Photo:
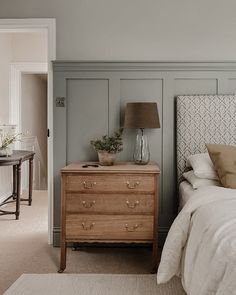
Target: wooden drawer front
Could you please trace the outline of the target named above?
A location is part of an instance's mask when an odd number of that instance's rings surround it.
[[[147,213],[154,214],[154,195],[131,194],[127,195],[123,194],[113,194],[109,195],[103,194],[87,194],[71,193],[67,193],[66,198],[66,211],[72,213],[88,213],[92,212],[97,213],[130,213],[128,214]]]
[[[150,175],[108,175],[67,175],[67,190],[72,191],[80,191],[93,192],[91,191],[100,192],[133,192],[154,192],[154,176]]]
[[[71,239],[84,240],[82,239],[95,240],[153,240],[153,216],[149,216],[135,215],[136,216],[116,215],[113,216],[109,215],[78,215],[68,214],[66,217],[66,239],[70,240]]]

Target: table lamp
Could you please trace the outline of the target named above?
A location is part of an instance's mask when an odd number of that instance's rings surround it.
[[[144,129],[149,128],[153,129],[154,128],[160,128],[160,124],[157,106],[157,103],[149,102],[136,102],[132,103],[127,103],[125,111],[124,128],[138,129],[136,137],[136,141],[133,158],[135,163],[144,165],[148,163],[150,159],[150,155],[148,139],[144,133]]]

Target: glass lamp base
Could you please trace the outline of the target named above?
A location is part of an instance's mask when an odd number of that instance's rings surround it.
[[[148,164],[148,163],[150,159],[150,154],[148,140],[147,136],[144,134],[144,130],[143,129],[139,129],[136,137],[136,141],[135,146],[134,153],[133,157],[135,164],[144,165]]]

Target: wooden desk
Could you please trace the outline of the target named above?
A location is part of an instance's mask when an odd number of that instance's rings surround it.
[[[20,210],[20,201],[28,201],[28,205],[31,206],[32,200],[32,195],[33,173],[33,161],[34,155],[35,153],[31,151],[27,151],[15,150],[14,152],[13,150],[13,155],[8,157],[0,157],[0,166],[13,166],[13,190],[12,195],[6,198],[5,200],[0,203],[0,207],[9,203],[15,202],[16,203],[16,207],[15,211],[0,210],[0,215],[15,214],[17,220],[18,218],[19,220]],[[27,199],[20,198],[21,186],[21,166],[23,162],[28,160],[29,162],[29,194]]]

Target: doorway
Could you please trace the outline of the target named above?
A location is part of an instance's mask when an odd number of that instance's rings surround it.
[[[47,160],[47,74],[42,74],[32,73],[30,74],[22,74],[21,81],[21,133],[22,133],[20,145],[21,145],[20,149],[34,151],[35,153],[34,159],[33,186],[33,191],[40,191],[46,195],[47,193],[47,170],[48,165]],[[27,190],[28,186],[28,165],[25,164],[23,168],[25,173],[22,174],[22,190]]]
[[[47,107],[46,118],[47,130],[50,130],[50,135],[47,139],[46,158],[47,166],[45,174],[47,175],[42,176],[43,172],[39,172],[37,183],[38,187],[48,188],[48,240],[49,244],[52,244],[53,221],[53,84],[52,86],[53,78],[53,74],[51,61],[56,60],[56,24],[55,19],[0,19],[0,33],[34,33],[43,32],[47,34],[47,59],[45,64],[40,66],[44,67],[43,71],[26,71],[21,67],[26,65],[24,62],[20,62],[11,66],[10,73],[11,80],[9,90],[10,93],[9,98],[9,124],[16,124],[18,121],[18,130],[19,132],[25,123],[21,119],[22,114],[21,105],[22,104],[21,97],[21,85],[22,79],[29,78],[22,75],[43,75],[47,74]],[[26,64],[30,67],[40,64],[31,61]],[[27,130],[30,137],[30,131],[26,129],[26,135],[27,137]],[[40,79],[45,79],[45,76],[41,76]],[[36,188],[36,181],[35,186]]]

